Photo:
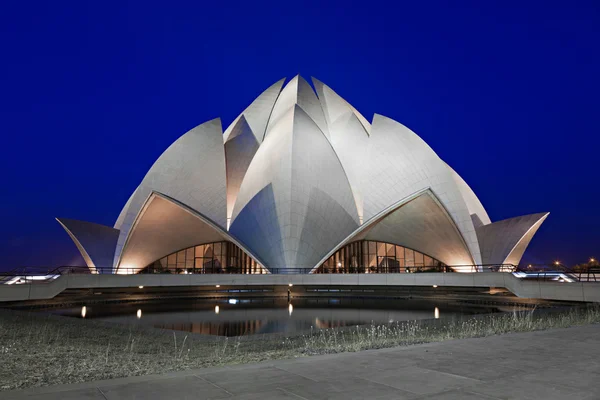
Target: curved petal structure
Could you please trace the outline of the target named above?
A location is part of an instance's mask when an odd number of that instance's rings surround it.
[[[63,218],[55,218],[59,223],[67,232],[76,245],[87,265],[93,273],[97,273],[108,272],[112,267],[114,254],[119,234],[119,230],[107,226],[89,222]]]
[[[229,137],[225,143],[226,170],[227,172],[227,229],[229,229],[230,222],[234,207],[241,184],[248,168],[255,154],[259,147],[259,143],[256,139],[243,114],[237,121]]]
[[[476,228],[482,225],[486,225],[492,223],[485,209],[480,201],[473,191],[460,175],[454,171],[451,167],[446,164],[450,170],[463,198]]]
[[[353,197],[344,171],[331,145],[313,119],[299,106],[294,106],[284,115],[278,117],[277,123],[269,128],[269,132],[249,167],[239,193],[232,217],[231,233],[245,242],[256,244],[256,254],[271,268],[310,268],[334,246],[358,226],[358,218]],[[258,225],[256,230],[248,228],[251,222]]]
[[[154,261],[166,255],[198,244],[222,241],[231,241],[242,247],[239,243],[218,226],[200,214],[182,205],[162,194],[153,192],[149,197],[135,222],[128,239],[127,245],[121,256],[121,262],[116,273],[134,273],[144,268]]]
[[[456,266],[469,266],[474,264],[472,257],[467,246],[454,222],[440,202],[429,189],[417,197],[403,204],[374,222],[367,231],[360,235],[360,239],[392,243],[421,251],[441,261],[447,265]]]
[[[370,130],[370,124],[344,100],[326,85],[313,78],[313,81],[319,96],[319,100],[324,112],[327,122],[330,135],[330,141],[340,160],[348,178],[355,201],[360,223],[363,223],[363,189],[361,185],[366,168],[365,161],[365,150],[369,144],[369,135],[365,127]]]
[[[518,265],[527,246],[536,232],[550,213],[539,213],[511,218],[492,223],[478,228],[477,233],[480,243],[482,254],[484,264],[507,264]]]
[[[122,209],[114,225],[115,230],[116,229],[120,229],[121,226],[126,216],[134,196],[137,191],[137,187],[136,189],[130,196],[124,207]]]
[[[258,264],[267,269],[288,273],[297,268],[313,269],[345,252],[341,247],[362,248],[355,241],[374,242],[409,250],[459,271],[471,271],[481,264],[518,263],[529,242],[548,214],[536,214],[493,223],[471,187],[414,132],[392,119],[375,114],[371,124],[351,105],[325,84],[313,78],[314,89],[299,75],[284,85],[284,79],[273,84],[245,109],[223,133],[218,119],[204,123],[180,137],[155,162],[123,208],[109,236],[98,235],[91,224],[60,219],[91,267],[109,265],[120,273],[134,272],[161,262],[188,246],[209,245],[209,241],[225,243],[227,254],[220,254],[230,272],[240,265],[254,267]],[[109,247],[107,238],[117,235],[116,245]]]
[[[275,83],[266,90],[255,100],[244,111],[224,132],[224,141],[226,142],[241,117],[243,116],[259,144],[261,143],[265,134],[266,127],[275,103],[281,91],[285,78]]]
[[[363,181],[364,199],[364,217],[365,223],[380,211],[423,189],[430,189],[448,212],[462,235],[476,265],[481,263],[480,252],[474,227],[469,212],[458,187],[447,166],[427,144],[413,132],[401,124],[386,117],[375,114],[368,149],[367,166]]]
[[[343,117],[347,117],[351,112],[358,120],[367,134],[369,136],[371,129],[371,124],[356,109],[329,87],[313,77],[312,80],[316,90],[324,113],[328,124],[330,125],[340,118]]]
[[[279,120],[288,114],[290,110],[298,106],[310,117],[327,138],[329,138],[329,134],[324,114],[319,101],[315,93],[306,80],[299,76],[295,76],[283,89],[273,108],[269,122],[266,130],[265,137],[268,135],[272,128],[276,126]]]
[[[114,265],[118,269],[123,248],[127,240],[132,226],[146,201],[153,191],[162,193],[189,207],[221,227],[226,229],[226,181],[225,158],[221,127],[219,118],[198,126],[189,131],[172,144],[158,159],[151,168],[135,192],[120,226],[120,234],[115,255]]]

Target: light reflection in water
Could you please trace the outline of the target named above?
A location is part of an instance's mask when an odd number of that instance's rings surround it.
[[[87,309],[86,306],[83,306],[81,309],[81,314],[82,318],[85,318],[87,313]]]
[[[220,310],[220,307],[217,305],[216,305],[214,310],[215,314],[219,314]]]
[[[290,303],[288,307],[289,316],[291,316],[293,311],[293,305]]]
[[[439,319],[440,317],[440,312],[438,307],[435,307],[434,312],[434,317],[435,319]]]
[[[142,316],[142,310],[140,309],[138,309],[136,315],[139,320]]]

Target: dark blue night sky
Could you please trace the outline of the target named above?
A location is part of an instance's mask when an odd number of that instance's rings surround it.
[[[277,80],[299,74],[324,81],[371,120],[374,112],[396,119],[416,132],[471,185],[494,220],[542,211],[551,211],[525,255],[524,262],[542,262],[558,259],[570,265],[600,254],[600,161],[600,1],[546,2],[426,2],[346,2],[288,2],[191,2],[177,7],[168,2],[5,2],[0,6],[1,149],[0,166],[3,172],[0,242],[0,270],[26,265],[84,265],[73,243],[55,220],[56,215],[112,225],[123,205],[159,154],[188,129],[219,116],[225,127],[260,93]]]

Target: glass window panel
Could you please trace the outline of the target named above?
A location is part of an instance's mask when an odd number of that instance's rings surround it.
[[[405,257],[404,251],[404,247],[400,246],[396,246],[396,258],[399,259],[404,259]]]
[[[418,252],[415,251],[415,265],[418,266],[423,266],[424,262],[424,256],[422,253]]]
[[[196,258],[195,261],[195,269],[200,270],[204,269],[203,268],[203,258]]]
[[[368,243],[369,247],[369,255],[375,255],[376,253],[376,242],[369,241]]]
[[[395,246],[391,244],[386,244],[386,254],[388,257],[395,258]]]
[[[186,258],[185,264],[185,268],[187,269],[191,269],[194,268],[194,258]]]
[[[405,249],[405,265],[408,267],[413,267],[414,265],[414,251],[410,249],[406,248]]]
[[[195,259],[194,258],[194,247],[189,247],[191,248],[186,249],[186,261]]]
[[[424,256],[424,265],[427,266],[434,266],[432,258],[428,256]]]
[[[166,268],[168,266],[167,261],[167,257],[163,257],[165,258],[160,259],[160,263],[161,267]]]
[[[377,242],[377,255],[380,256],[385,256],[385,243],[379,242]]]
[[[205,245],[203,256],[205,257],[212,258],[213,256],[213,248],[212,244],[209,244]]]
[[[175,267],[177,262],[177,254],[175,253],[168,256],[168,263],[169,267]]]
[[[377,258],[375,254],[369,254],[368,257],[369,257],[369,261],[368,262],[369,268],[373,267],[374,269],[376,266],[376,260]]]
[[[183,270],[185,267],[185,250],[182,250],[177,253],[177,269],[179,270]]]
[[[195,256],[198,257],[203,257],[204,251],[204,245],[198,245],[200,246],[196,246]]]
[[[217,256],[221,255],[221,250],[222,244],[220,243],[214,243],[213,246],[213,253],[216,257]]]

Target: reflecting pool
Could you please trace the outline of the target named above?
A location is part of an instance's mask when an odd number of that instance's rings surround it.
[[[371,324],[381,324],[412,320],[452,318],[457,316],[477,314],[486,314],[503,311],[493,307],[482,307],[457,303],[446,303],[439,301],[415,300],[327,298],[309,299],[295,299],[289,302],[285,299],[238,299],[233,297],[216,300],[184,300],[155,303],[93,304],[75,308],[55,309],[43,310],[47,312],[77,318],[94,319],[129,324],[138,324],[158,328],[176,330],[208,335],[233,336],[273,333],[295,333],[309,330]]]

